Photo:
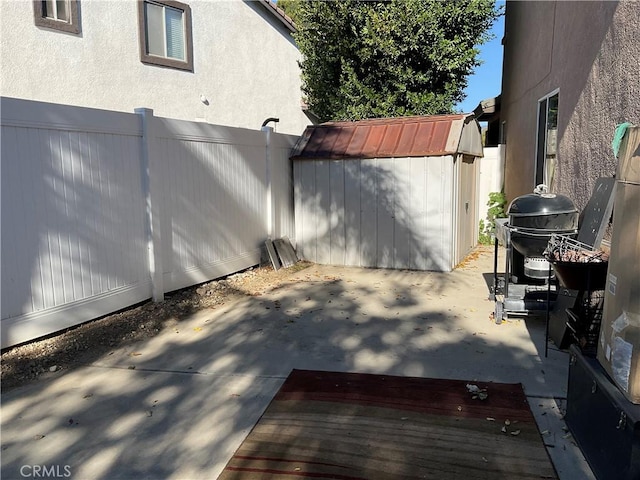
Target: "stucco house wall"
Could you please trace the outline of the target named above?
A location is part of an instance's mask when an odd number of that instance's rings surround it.
[[[261,2],[236,0],[199,0],[187,1],[192,13],[194,67],[192,72],[143,64],[140,59],[137,2],[132,0],[80,0],[80,34],[71,34],[35,25],[33,1],[0,1],[1,58],[0,95],[10,97],[129,112],[138,107],[152,108],[157,116],[247,128],[258,129],[267,117],[277,117],[281,120],[274,128],[279,132],[299,135],[311,121],[301,109],[300,71],[297,62],[301,56],[287,28]],[[201,95],[208,99],[208,106],[201,101]]]
[[[615,2],[605,1],[583,2],[509,1],[506,6],[502,100],[502,118],[506,141],[505,191],[509,200],[534,189],[538,100],[559,88],[558,123],[558,164],[551,190],[570,196],[580,209],[587,203],[597,177],[614,175],[617,162],[613,157],[611,143],[616,125],[626,121],[640,125],[640,64],[637,59],[640,48],[640,2],[630,1]]]

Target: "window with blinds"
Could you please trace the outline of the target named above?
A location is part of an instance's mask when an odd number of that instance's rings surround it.
[[[76,34],[80,33],[78,0],[37,0],[33,2],[34,8],[34,16],[35,24],[38,26],[70,33]]]
[[[188,5],[174,1],[145,1],[139,3],[140,7],[139,14],[140,31],[141,61],[145,63],[187,70],[192,70],[191,21],[191,13]]]
[[[60,21],[67,22],[69,21],[69,17],[68,12],[69,9],[66,0],[46,0],[42,2],[43,4],[43,17],[49,18]]]

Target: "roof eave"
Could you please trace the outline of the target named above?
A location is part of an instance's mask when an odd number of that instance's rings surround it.
[[[293,33],[297,33],[297,28],[292,18],[287,15],[281,8],[277,7],[276,3],[270,0],[261,0],[261,4],[279,21],[288,29]]]
[[[491,119],[495,117],[500,114],[501,104],[501,95],[482,100],[474,110],[473,113],[476,117],[478,121],[486,121]]]

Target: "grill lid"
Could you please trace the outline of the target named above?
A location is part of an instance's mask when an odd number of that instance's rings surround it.
[[[532,193],[518,197],[512,201],[508,209],[508,214],[513,217],[526,217],[577,213],[578,211],[572,200],[563,195],[550,193]]]

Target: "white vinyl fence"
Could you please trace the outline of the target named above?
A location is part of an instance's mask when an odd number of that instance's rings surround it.
[[[149,299],[161,300],[164,293],[226,275],[259,263],[263,240],[287,235],[294,242],[293,198],[289,153],[298,137],[274,133],[269,127],[258,131],[154,117],[152,110],[140,109],[131,114],[5,98],[1,98],[1,331],[3,348],[37,338]]]
[[[480,176],[478,197],[479,199],[479,215],[478,222],[481,220],[487,221],[489,194],[493,192],[503,192],[504,175],[505,149],[503,144],[496,147],[484,147],[484,157],[480,159]]]

